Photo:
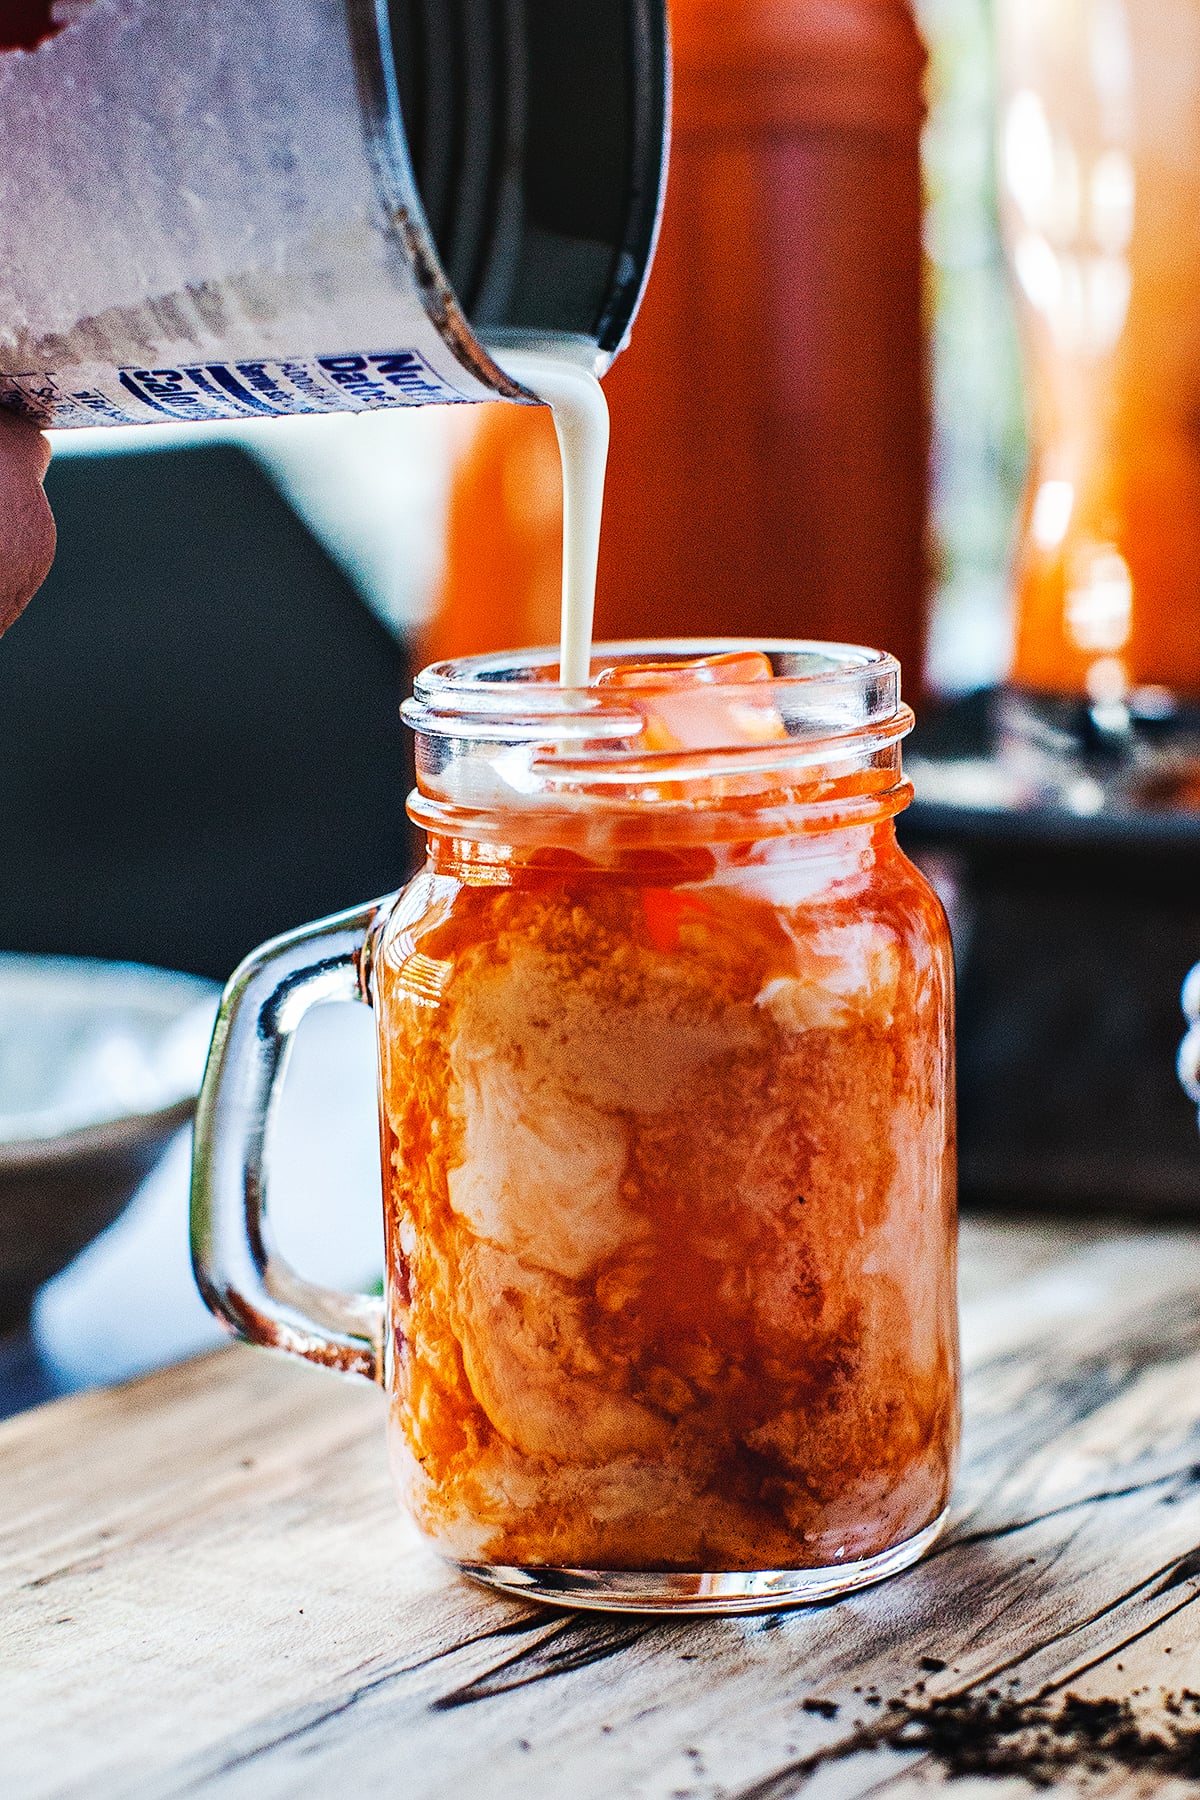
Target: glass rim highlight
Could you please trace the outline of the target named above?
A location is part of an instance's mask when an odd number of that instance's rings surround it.
[[[620,753],[620,742],[638,735],[644,722],[639,702],[650,703],[660,690],[652,680],[612,687],[563,688],[557,682],[558,650],[551,647],[487,654],[430,665],[415,678],[413,697],[400,708],[404,721],[421,736],[518,743],[591,741],[604,757]],[[887,653],[863,647],[810,640],[735,638],[658,639],[596,643],[591,656],[593,672],[651,661],[668,664],[739,652],[759,652],[769,657],[775,671],[768,681],[721,684],[721,698],[731,706],[774,706],[793,741],[837,740],[912,718],[900,702],[900,664]]]

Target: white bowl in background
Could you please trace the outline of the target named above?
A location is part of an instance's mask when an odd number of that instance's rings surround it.
[[[60,1270],[117,1217],[172,1136],[194,1111],[220,990],[209,980],[141,966],[44,955],[0,954],[0,1334],[25,1324],[35,1289]]]

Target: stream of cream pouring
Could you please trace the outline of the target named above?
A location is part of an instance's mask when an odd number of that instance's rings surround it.
[[[560,636],[560,684],[567,687],[585,687],[589,681],[595,594],[609,436],[609,418],[606,397],[590,365],[596,351],[592,344],[578,350],[569,342],[549,348],[495,348],[492,353],[503,369],[551,408],[562,462],[563,486],[563,576]]]

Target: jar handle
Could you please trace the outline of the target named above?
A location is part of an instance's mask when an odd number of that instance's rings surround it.
[[[269,1226],[263,1149],[295,1029],[309,1008],[326,1001],[370,1000],[370,950],[375,922],[386,917],[391,903],[382,899],[274,939],[251,954],[233,975],[222,997],[195,1118],[191,1200],[192,1261],[197,1283],[209,1308],[245,1341],[290,1352],[320,1365],[376,1382],[382,1381],[383,1300],[375,1296],[343,1293],[304,1280],[274,1251]]]

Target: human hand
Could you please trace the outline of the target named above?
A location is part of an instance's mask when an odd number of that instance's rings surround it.
[[[55,525],[42,485],[50,454],[49,443],[37,427],[21,417],[0,410],[0,634],[14,621],[48,574],[55,550]]]

